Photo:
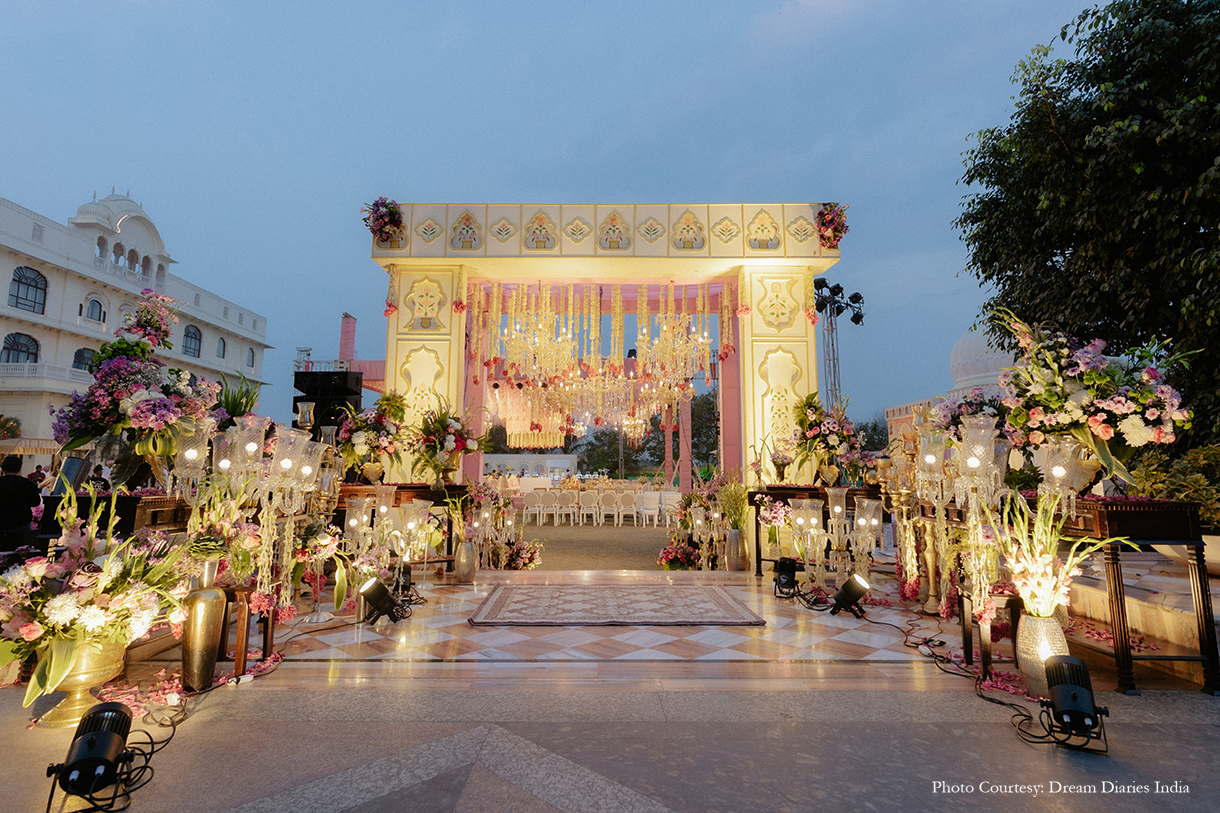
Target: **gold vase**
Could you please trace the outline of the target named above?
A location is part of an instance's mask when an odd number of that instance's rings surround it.
[[[361,470],[364,477],[371,483],[375,483],[379,482],[385,471],[384,466],[379,462],[364,463]]]
[[[92,688],[102,685],[123,671],[126,648],[124,643],[91,639],[80,646],[73,666],[56,689],[67,692],[67,697],[38,720],[38,726],[54,728],[76,726],[85,713],[98,702],[91,692]]]
[[[210,688],[223,635],[225,631],[223,623],[227,600],[224,590],[212,586],[219,566],[217,561],[203,562],[204,570],[197,588],[189,592],[182,603],[187,616],[183,626],[182,647],[182,686],[188,691],[200,691]]]

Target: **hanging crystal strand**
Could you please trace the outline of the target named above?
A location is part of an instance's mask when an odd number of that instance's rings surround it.
[[[474,369],[473,373],[468,373],[478,380],[481,380],[479,370],[481,363],[480,352],[483,346],[482,338],[483,322],[483,303],[482,290],[479,284],[471,282],[468,287],[466,300],[468,304],[469,320],[469,331],[467,341],[467,356],[468,362],[473,362]]]
[[[623,355],[623,309],[621,287],[616,283],[612,288],[612,309],[610,354],[608,364],[612,370],[621,370]]]

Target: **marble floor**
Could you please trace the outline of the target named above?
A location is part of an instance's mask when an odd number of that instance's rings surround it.
[[[977,698],[974,681],[943,671],[920,650],[902,645],[906,629],[944,654],[961,644],[957,625],[917,614],[895,597],[892,582],[877,574],[866,618],[899,628],[814,612],[772,595],[770,582],[749,575],[642,572],[480,573],[477,585],[427,584],[419,591],[427,600],[407,621],[355,627],[348,615],[319,626],[300,622],[276,631],[284,662],[249,683],[189,698],[174,740],[154,757],[155,778],[134,796],[131,811],[385,813],[389,811],[771,811],[855,810],[1120,811],[1220,810],[1220,780],[1212,767],[1220,737],[1220,698],[1205,696],[1192,683],[1142,670],[1140,697],[1113,693],[1112,661],[1087,652],[1099,703],[1110,706],[1108,757],[1021,742],[1009,721],[1013,709]],[[492,586],[505,581],[558,582],[706,581],[724,585],[768,622],[763,627],[471,627],[465,619]],[[0,691],[0,724],[9,761],[0,810],[42,810],[49,786],[44,767],[64,759],[72,732],[24,729],[52,700],[22,710],[18,690]],[[173,649],[128,667],[130,681],[151,681],[178,656]],[[1035,708],[1003,692],[987,692],[990,697]]]

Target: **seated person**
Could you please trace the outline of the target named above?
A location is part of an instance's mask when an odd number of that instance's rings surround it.
[[[87,481],[97,492],[111,491],[111,485],[104,475],[104,467],[101,465],[96,465],[93,470],[92,476]]]

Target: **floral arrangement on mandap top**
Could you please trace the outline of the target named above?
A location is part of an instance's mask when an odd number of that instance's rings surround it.
[[[398,203],[383,196],[378,198],[371,204],[364,204],[360,212],[365,215],[363,221],[378,242],[386,242],[396,239],[400,239],[404,231],[404,220],[402,210]]]
[[[1069,434],[1096,455],[1108,475],[1131,483],[1132,479],[1124,464],[1137,449],[1148,444],[1172,444],[1179,429],[1190,428],[1191,412],[1182,407],[1180,393],[1163,382],[1162,368],[1185,363],[1185,354],[1168,355],[1165,346],[1155,342],[1135,351],[1128,362],[1104,357],[1105,341],[1097,338],[1087,343],[1061,332],[1046,332],[1041,326],[1027,324],[1008,311],[997,311],[993,318],[1014,336],[1022,354],[1014,367],[1002,372],[999,382],[1006,392],[1001,404],[1010,410],[1003,430],[1015,447],[1043,445],[1049,435]]]
[[[822,206],[816,214],[816,225],[821,246],[830,249],[837,249],[842,238],[849,230],[846,220],[846,210],[850,207],[846,204],[829,203]]]
[[[0,573],[0,667],[35,655],[37,662],[22,705],[29,706],[39,695],[54,691],[72,668],[82,647],[97,641],[111,641],[126,645],[144,636],[186,592],[175,565],[182,548],[171,546],[163,536],[133,537],[125,541],[113,536],[119,512],[111,505],[109,527],[102,529],[98,527],[104,503],[95,499],[88,520],[78,517],[75,495],[69,490],[61,501],[58,516],[63,532],[51,545],[48,555],[31,558]]]
[[[376,462],[384,455],[396,465],[401,464],[401,456],[409,441],[409,433],[406,426],[405,399],[396,392],[391,391],[382,395],[374,406],[359,412],[345,407],[345,416],[337,433],[339,451],[344,463],[345,470],[359,469],[366,464]]]
[[[444,398],[438,396],[437,406],[424,412],[417,424],[408,428],[407,437],[410,448],[415,455],[412,472],[423,471],[439,480],[458,468],[462,455],[479,451],[487,447],[488,439],[487,434],[477,435],[469,428],[470,419],[455,412]]]
[[[77,448],[93,440],[109,437],[120,446],[114,458],[126,451],[137,458],[133,463],[116,465],[113,479],[117,484],[126,481],[141,456],[165,457],[174,455],[179,440],[196,432],[210,418],[220,393],[220,385],[199,379],[180,369],[168,368],[152,355],[156,348],[172,348],[169,338],[177,320],[176,301],[145,288],[135,313],[126,317],[124,325],[116,331],[117,340],[101,345],[88,366],[96,379],[84,394],[73,392],[69,404],[55,413],[54,435],[65,451]]]

